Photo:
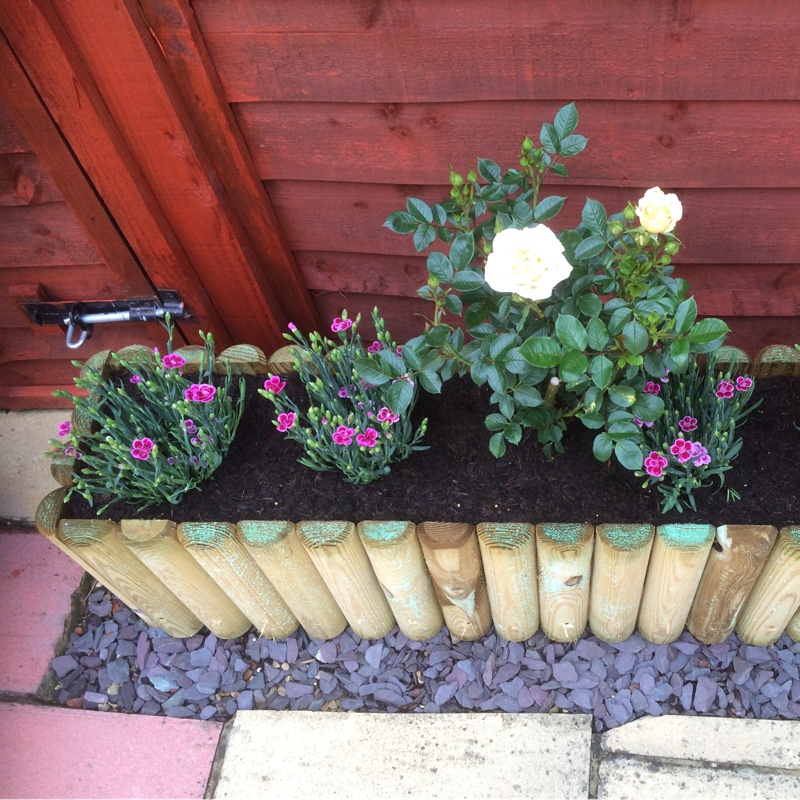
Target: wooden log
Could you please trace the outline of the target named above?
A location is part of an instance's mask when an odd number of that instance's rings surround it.
[[[157,357],[152,348],[139,344],[133,344],[120,348],[117,352],[111,353],[107,363],[109,368],[114,372],[122,370],[122,362],[135,363],[144,363],[152,365],[156,365]]]
[[[786,632],[794,642],[800,642],[800,610],[798,610],[791,619],[787,626]]]
[[[285,345],[277,350],[270,356],[266,366],[266,371],[274,374],[285,374],[295,372],[294,362],[301,349],[296,345]]]
[[[106,520],[80,520],[63,520],[59,523],[58,536],[61,541],[79,552],[84,561],[91,567],[90,572],[104,585],[134,611],[164,630],[172,637],[185,637],[194,635],[203,627],[203,623],[156,575],[128,550],[119,537],[119,524]]]
[[[653,546],[646,578],[638,622],[640,632],[648,641],[659,644],[665,644],[676,640],[682,633],[717,530],[712,525],[681,524],[659,526]]]
[[[184,358],[186,363],[184,367],[184,372],[189,374],[198,372],[202,361],[204,368],[208,366],[206,357],[206,347],[199,345],[188,345],[177,349],[174,352]]]
[[[736,372],[744,374],[752,374],[753,370],[753,363],[748,354],[740,348],[729,346],[723,346],[716,351],[717,367],[725,371],[731,365]],[[693,295],[697,293],[693,291]]]
[[[425,641],[439,633],[444,625],[443,616],[413,523],[401,521],[363,521],[356,528],[383,591],[403,634],[413,641]]]
[[[769,646],[777,641],[800,606],[800,526],[783,527],[764,567],[755,584],[743,609],[736,627],[737,634],[747,643],[756,646]]]
[[[60,486],[68,488],[73,485],[74,479],[73,473],[76,465],[76,458],[66,455],[62,453],[53,457],[50,461],[50,471],[53,478]]]
[[[492,618],[475,526],[470,524],[425,522],[417,527],[417,532],[444,617],[445,622],[454,641],[463,640],[470,641],[477,640],[490,629]]]
[[[264,353],[260,348],[250,345],[236,345],[222,351],[215,360],[214,371],[218,374],[225,374],[227,370],[226,361],[230,363],[232,375],[258,375],[266,373],[267,360]]]
[[[655,529],[651,524],[626,524],[620,525],[604,524],[597,527],[594,549],[590,597],[589,624],[593,634],[608,642],[620,642],[630,637],[635,630]]]
[[[760,378],[784,376],[800,376],[800,352],[792,346],[775,344],[766,347],[757,354],[754,364],[754,374]]]
[[[299,623],[272,585],[237,538],[235,525],[223,522],[179,523],[177,535],[178,540],[255,626],[260,635],[276,639],[284,638],[294,632]]]
[[[302,521],[296,526],[297,534],[343,613],[350,626],[357,635],[366,639],[378,639],[389,633],[395,624],[395,618],[375,574],[353,523],[345,521]]]
[[[524,641],[535,633],[539,626],[539,611],[535,543],[535,526],[525,523],[482,523],[477,526],[477,534],[485,573],[490,606],[495,629],[499,635],[510,641]]]
[[[536,526],[539,587],[539,600],[541,627],[550,640],[568,642],[577,640],[584,632],[588,618],[592,554],[594,543],[594,527],[589,524],[573,524],[543,523]]]
[[[271,582],[302,626],[311,637],[318,639],[331,639],[339,635],[346,627],[347,621],[337,603],[302,544],[291,522],[279,521],[243,521],[238,523],[236,535],[261,570]]]
[[[728,525],[717,528],[716,537],[688,617],[688,627],[695,638],[705,644],[718,644],[726,640],[733,631],[740,613],[776,539],[778,529],[769,525]]]
[[[120,535],[124,544],[200,619],[211,632],[223,639],[239,638],[250,629],[251,623],[201,566],[177,541],[177,527],[174,522],[166,520],[123,520],[120,524]]]

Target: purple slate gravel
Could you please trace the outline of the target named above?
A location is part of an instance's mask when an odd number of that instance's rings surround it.
[[[81,633],[71,633],[68,649],[50,661],[57,678],[56,701],[73,707],[224,721],[240,709],[273,709],[435,713],[468,710],[475,711],[593,713],[595,731],[603,731],[645,715],[679,714],[776,719],[800,718],[800,645],[785,635],[771,648],[744,645],[735,635],[721,645],[703,646],[687,631],[672,645],[652,645],[637,634],[620,643],[608,644],[589,634],[570,646],[550,641],[540,632],[524,643],[510,643],[492,633],[475,642],[452,642],[445,629],[427,642],[411,642],[397,629],[379,641],[361,640],[349,629],[331,642],[311,639],[302,631],[277,643],[250,633],[236,640],[220,640],[209,632],[178,640],[146,624],[107,591],[100,588],[89,596]]]

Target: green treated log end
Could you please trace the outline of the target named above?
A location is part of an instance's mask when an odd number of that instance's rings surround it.
[[[237,526],[238,531],[243,542],[249,546],[256,547],[269,547],[286,538],[292,532],[292,523],[287,521],[240,521]]]
[[[687,524],[670,524],[659,526],[658,531],[658,536],[666,546],[672,549],[693,550],[701,549],[708,546],[716,535],[716,530],[713,525],[703,524]]]
[[[218,522],[197,522],[195,523],[182,523],[178,526],[177,537],[179,542],[185,547],[198,550],[213,549],[235,538],[236,526],[230,523]]]
[[[37,529],[40,533],[49,538],[53,538],[57,535],[59,523],[64,515],[67,508],[64,504],[64,498],[67,491],[67,487],[62,487],[51,492],[40,502],[35,513],[34,521]]]
[[[151,348],[144,345],[134,344],[122,348],[118,351],[111,353],[108,362],[109,367],[113,370],[120,371],[122,361],[133,363],[145,363],[156,364],[156,356]]]
[[[355,526],[352,522],[344,521],[302,521],[297,526],[296,530],[303,544],[312,549],[335,546],[345,540],[354,530]]]
[[[591,536],[593,529],[591,525],[587,523],[539,523],[538,530],[541,535],[555,544],[572,546],[576,546],[583,543],[588,540]]]
[[[364,542],[373,546],[388,546],[396,544],[404,540],[414,528],[413,523],[406,521],[363,521],[358,526],[358,532]]]
[[[614,549],[632,551],[645,547],[653,538],[655,531],[654,526],[647,524],[604,524],[597,527],[597,536]]]
[[[106,536],[113,535],[117,527],[116,523],[106,520],[93,520],[79,519],[75,520],[61,519],[58,528],[58,537],[64,543],[76,548],[89,546],[100,543]]]
[[[781,529],[780,534],[779,534],[781,538],[785,538],[789,540],[793,549],[800,548],[800,526],[788,526]]]
[[[480,540],[486,546],[508,549],[516,549],[531,540],[535,532],[535,527],[528,523],[480,523],[477,528],[477,533]]]
[[[50,466],[51,475],[58,484],[63,487],[68,487],[72,486],[74,479],[73,473],[75,469],[76,459],[72,457],[61,454],[55,456],[51,459]]]

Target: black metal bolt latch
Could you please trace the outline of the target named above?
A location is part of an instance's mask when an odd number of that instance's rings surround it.
[[[78,349],[92,334],[94,325],[100,323],[162,320],[168,312],[173,319],[186,319],[190,317],[178,292],[173,290],[158,290],[158,297],[136,298],[124,300],[64,302],[41,302],[23,303],[19,306],[24,310],[35,324],[40,326],[54,324],[67,326],[66,345],[68,349]],[[80,331],[78,338],[74,338],[76,329]]]

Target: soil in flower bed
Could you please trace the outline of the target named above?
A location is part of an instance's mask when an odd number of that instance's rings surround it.
[[[452,642],[445,629],[427,642],[412,642],[396,629],[378,641],[361,640],[349,629],[332,641],[311,640],[302,630],[277,643],[250,633],[238,639],[221,640],[206,631],[189,638],[173,638],[149,626],[104,589],[98,588],[86,598],[80,624],[71,632],[68,649],[50,662],[58,678],[54,700],[69,707],[176,717],[226,720],[239,709],[307,710],[432,713],[478,711],[592,713],[595,731],[603,731],[642,716],[678,714],[796,720],[800,715],[800,646],[785,635],[772,647],[750,647],[734,636],[719,645],[703,646],[687,631],[673,644],[650,644],[637,634],[620,643],[608,644],[588,633],[574,644],[552,643],[540,632],[523,643],[509,642],[492,633],[475,642]]]
[[[393,466],[390,475],[369,485],[347,484],[338,472],[317,473],[296,462],[303,449],[277,432],[272,421],[275,415],[273,405],[256,393],[264,379],[248,378],[246,409],[236,438],[222,466],[200,490],[188,493],[178,507],[164,504],[139,511],[123,502],[112,505],[103,515],[114,520],[133,517],[182,521],[297,520],[393,520],[469,522],[496,521],[622,523],[689,522],[719,524],[800,524],[799,462],[800,433],[792,423],[800,424],[800,379],[775,378],[758,381],[754,396],[764,400],[739,430],[745,443],[725,483],[741,495],[740,501],[727,503],[725,490],[706,489],[695,492],[698,511],[660,513],[661,496],[655,488],[641,489],[642,481],[613,461],[604,465],[594,460],[591,444],[596,433],[573,420],[564,438],[565,453],[546,459],[533,431],[527,431],[520,446],[509,446],[506,456],[496,460],[489,452],[484,417],[494,409],[489,403],[489,387],[476,387],[468,378],[446,381],[441,396],[422,393],[414,413],[417,420],[427,416],[430,425],[422,443],[430,447]],[[73,517],[92,518],[95,512],[76,494],[71,501]],[[299,399],[303,390],[296,376],[289,377],[286,390]]]

